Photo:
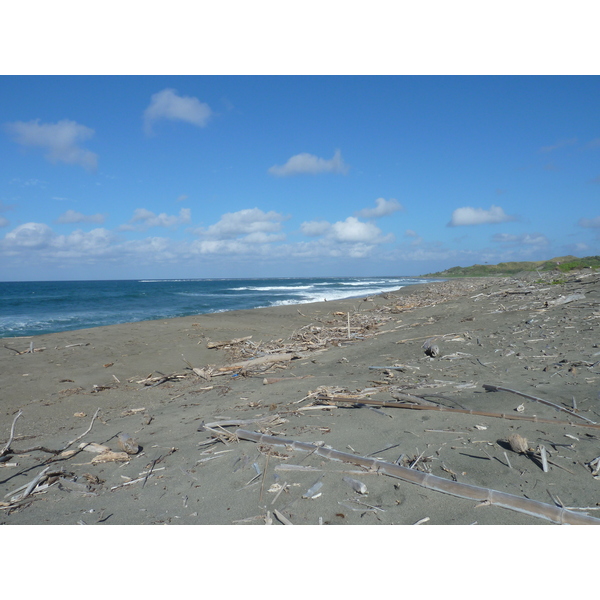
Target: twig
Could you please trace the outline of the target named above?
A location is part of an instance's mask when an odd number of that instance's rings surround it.
[[[560,411],[566,412],[572,416],[577,417],[595,425],[595,422],[569,409],[540,398],[511,389],[493,385],[485,384],[482,387],[487,391],[503,391],[512,393],[526,398],[552,407]]]
[[[93,425],[96,418],[100,410],[100,407],[98,407],[95,412],[93,416],[90,424],[87,430],[67,444],[64,448],[63,448],[58,452],[62,452],[65,450],[70,446],[79,440],[92,430]]]
[[[381,407],[417,410],[429,410],[443,412],[449,412],[496,418],[500,418],[550,424],[563,425],[600,429],[600,424],[590,423],[576,423],[532,416],[528,416],[506,413],[498,413],[465,409],[458,409],[441,406],[425,406],[417,404],[413,404],[396,402],[390,402],[367,399],[356,400],[339,396],[328,396],[327,399],[332,401],[339,402],[370,404],[374,404]]]
[[[22,410],[19,410],[12,423],[11,429],[10,436],[8,441],[0,453],[0,457],[6,454],[10,451],[10,446],[14,438],[14,434],[15,426],[16,422],[18,419],[22,414]]]
[[[235,434],[240,438],[262,444],[289,447],[293,450],[312,451],[329,460],[336,460],[359,465],[408,482],[436,491],[463,498],[491,504],[557,523],[576,524],[595,524],[600,525],[600,519],[586,515],[582,515],[557,507],[545,503],[495,490],[471,485],[449,480],[427,473],[378,460],[353,455],[332,449],[304,442],[262,434],[255,432],[238,429]]]
[[[29,484],[25,490],[23,494],[18,500],[21,500],[29,496],[37,485],[39,483],[50,468],[49,466],[43,469]]]

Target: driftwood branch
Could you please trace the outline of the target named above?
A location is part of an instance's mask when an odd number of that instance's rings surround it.
[[[98,408],[95,412],[93,416],[90,424],[87,430],[68,443],[63,447],[59,449],[50,449],[43,446],[38,446],[30,448],[23,450],[12,450],[11,452],[15,454],[26,454],[35,451],[39,451],[44,452],[55,455],[59,454],[63,452],[72,445],[79,440],[89,433],[92,429],[95,420],[101,408]]]
[[[0,456],[4,456],[6,454],[10,452],[10,447],[14,437],[15,424],[19,417],[22,416],[22,410],[19,410],[12,423],[11,429],[10,436],[8,441],[0,453]]]
[[[418,410],[430,410],[442,412],[447,412],[495,418],[501,418],[509,420],[516,420],[566,426],[576,426],[596,429],[600,429],[600,424],[563,421],[554,419],[543,418],[535,416],[529,416],[507,413],[499,413],[466,409],[462,409],[450,408],[442,406],[434,406],[422,405],[414,403],[408,403],[381,401],[372,399],[359,399],[340,396],[327,396],[326,399],[331,401],[358,404],[368,404],[388,408],[394,408]]]
[[[557,410],[565,412],[570,415],[584,420],[595,425],[595,422],[571,410],[561,406],[540,398],[511,389],[488,384],[484,384],[483,387],[486,391],[503,391],[515,394],[520,396],[552,407]]]
[[[238,438],[261,444],[290,447],[295,450],[315,453],[325,458],[358,465],[432,490],[467,499],[490,504],[561,524],[593,524],[600,525],[600,519],[572,512],[562,507],[554,506],[534,500],[487,488],[480,487],[445,479],[434,475],[395,464],[359,456],[320,446],[309,443],[271,436],[239,429],[235,432]]]

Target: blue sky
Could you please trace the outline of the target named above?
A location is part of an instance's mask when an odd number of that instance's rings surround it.
[[[600,255],[600,78],[586,76],[3,76],[0,106],[0,279],[7,280],[185,277],[417,275],[458,265],[515,260],[539,260],[565,254]]]

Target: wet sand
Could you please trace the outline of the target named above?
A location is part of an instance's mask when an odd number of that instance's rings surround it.
[[[451,480],[556,505],[590,510],[573,512],[600,517],[598,487],[593,460],[600,456],[600,428],[584,427],[589,421],[600,422],[600,336],[600,275],[587,269],[556,285],[537,277],[466,279],[413,286],[375,297],[134,323],[26,338],[7,338],[0,340],[0,450],[6,447],[14,422],[14,436],[0,463],[0,524],[176,525],[280,524],[449,525],[550,525],[542,518],[445,494],[345,462],[331,461],[317,454],[236,439],[237,427],[289,439],[324,445],[346,453],[395,463]],[[553,420],[549,423],[452,412],[368,405],[369,400],[407,404],[407,394],[441,407]],[[126,433],[139,443],[139,451],[116,462],[88,451],[92,441],[120,453],[118,434]],[[505,391],[485,391],[484,384],[507,388],[557,404],[572,413]],[[528,454],[518,454],[506,441],[514,433],[527,439]],[[20,490],[46,469],[39,486],[22,499]],[[550,463],[544,472],[539,447],[544,446]]]

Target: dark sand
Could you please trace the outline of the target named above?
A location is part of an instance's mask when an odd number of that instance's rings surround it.
[[[395,293],[369,298],[252,310],[112,326],[29,338],[5,338],[0,342],[0,450],[7,444],[15,415],[21,410],[6,462],[0,464],[0,524],[13,524],[147,524],[282,524],[275,511],[294,524],[427,524],[550,524],[540,518],[444,494],[348,464],[300,452],[234,440],[235,426],[202,430],[202,424],[228,419],[274,418],[271,425],[245,425],[247,429],[307,442],[323,442],[337,450],[394,462],[400,458],[438,476],[566,507],[600,508],[599,484],[588,464],[600,455],[600,429],[580,427],[584,421],[509,392],[486,392],[482,386],[490,384],[520,391],[578,411],[590,420],[600,422],[599,388],[600,374],[600,274],[585,270],[559,286],[530,277],[503,279],[466,279],[403,288]],[[418,395],[443,406],[570,421],[572,425],[529,422],[456,413],[316,403],[316,389],[345,395],[371,388],[368,398],[393,402],[398,392]],[[90,463],[96,455],[78,448],[82,442],[95,442],[120,452],[116,436],[122,431],[134,437],[142,448],[126,462]],[[533,450],[544,444],[551,462],[546,473],[535,458],[513,452],[505,443],[513,432],[524,436]],[[218,375],[217,368],[277,351],[294,350],[295,359],[270,365],[253,365]],[[16,491],[49,466],[50,486],[19,500]],[[60,456],[29,448],[61,449],[88,429],[96,409],[100,409],[91,431]],[[207,349],[207,343],[251,336],[249,340],[218,348]],[[439,348],[439,356],[427,357],[422,344],[430,337]],[[365,484],[369,494],[355,492],[343,477],[355,478]],[[198,370],[214,366],[210,381],[191,370],[185,360]],[[553,306],[554,299],[578,293],[586,297]],[[322,484],[317,498],[302,497],[319,480]],[[348,339],[346,312],[350,311],[352,328]],[[393,371],[368,368],[404,365]],[[315,470],[293,470],[295,464]],[[283,378],[266,385],[265,378]],[[600,510],[587,513],[600,518]]]

